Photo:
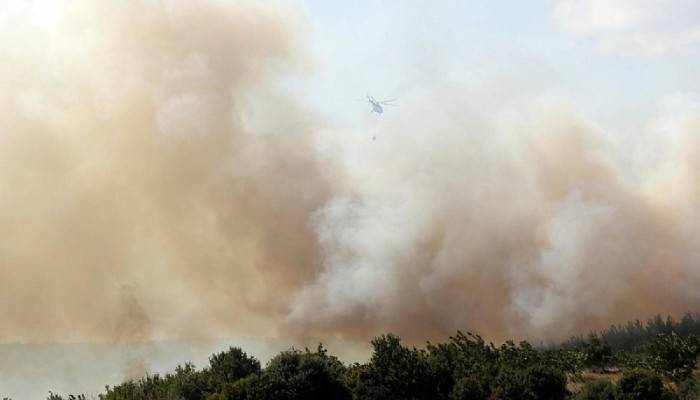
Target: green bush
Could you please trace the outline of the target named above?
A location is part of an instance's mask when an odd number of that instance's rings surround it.
[[[526,367],[520,367],[516,365],[503,365],[496,378],[492,388],[492,395],[499,399],[526,400],[562,400],[567,396],[568,392],[566,388],[566,378],[564,374],[561,370],[546,365],[538,364],[534,364]]]
[[[389,334],[380,336],[372,341],[374,351],[369,364],[361,372],[355,394],[359,399],[376,400],[388,400],[419,399],[432,400],[439,397],[434,382],[426,352],[402,346],[397,336]]]
[[[613,357],[612,350],[606,341],[600,338],[595,334],[591,334],[587,342],[584,342],[578,349],[583,355],[583,366],[594,370],[605,371],[609,366]]]
[[[259,373],[261,369],[259,361],[253,357],[249,356],[238,347],[231,347],[226,351],[212,355],[209,360],[210,366],[209,373],[212,386],[216,389],[221,389],[228,384],[232,384],[241,379],[253,374]]]
[[[336,357],[328,356],[325,349],[320,346],[316,352],[292,350],[283,352],[272,359],[259,377],[254,375],[249,381],[245,381],[231,390],[233,394],[243,399],[254,400],[290,400],[313,399],[344,400],[351,400],[351,394],[343,380],[345,368]]]
[[[192,363],[187,363],[183,366],[178,366],[173,374],[167,374],[162,377],[156,374],[147,376],[136,381],[131,380],[110,388],[106,386],[106,393],[99,395],[100,400],[140,400],[144,399],[159,400],[181,399],[186,400],[204,400],[209,392],[209,370],[197,371]]]
[[[664,400],[673,398],[672,393],[663,386],[663,383],[659,375],[649,370],[638,369],[636,370],[626,371],[618,383],[618,388],[619,400]]]
[[[86,396],[83,394],[77,395],[69,395],[66,397],[61,396],[56,393],[49,391],[49,395],[46,400],[86,400]],[[11,400],[11,399],[4,397],[3,400]]]
[[[658,334],[646,345],[646,349],[649,354],[650,362],[654,369],[674,380],[679,381],[689,376],[695,367],[697,359],[700,354],[700,344],[698,340],[693,334],[684,339],[673,332],[670,334]]]
[[[465,385],[473,386],[478,380],[479,391],[490,393],[490,386],[498,371],[498,350],[491,344],[487,345],[480,336],[472,333],[465,334],[459,331],[457,335],[450,338],[450,342],[434,345],[428,342],[427,349],[431,380],[434,387],[433,399],[445,399],[456,396],[464,396],[460,393],[472,392]],[[463,380],[461,388],[457,389],[454,386]]]
[[[236,347],[211,355],[208,368],[198,370],[190,363],[177,367],[173,373],[150,375],[107,388],[104,393],[98,395],[100,400],[273,400],[319,399],[342,400],[460,400],[464,399],[513,400],[562,400],[569,395],[566,386],[567,376],[580,382],[583,368],[604,369],[611,365],[627,369],[617,386],[608,381],[588,382],[570,398],[579,400],[700,399],[700,383],[692,374],[700,349],[700,344],[691,332],[700,320],[688,317],[680,324],[654,322],[652,332],[658,332],[663,327],[670,329],[655,336],[645,345],[646,353],[618,351],[613,355],[607,342],[617,331],[612,329],[604,336],[591,335],[587,340],[577,337],[570,348],[536,348],[524,341],[517,344],[509,340],[500,346],[485,342],[479,335],[459,332],[446,343],[428,344],[425,349],[403,346],[399,337],[391,334],[379,336],[371,342],[374,350],[369,362],[346,366],[320,346],[316,351],[289,350],[278,354],[263,369],[257,360]],[[623,338],[635,332],[634,338],[644,337],[641,324],[633,324],[621,334]],[[670,385],[675,391],[665,388],[660,373],[674,380]],[[49,393],[50,400],[67,400],[60,395]],[[673,327],[683,328],[682,336],[673,333]]]
[[[457,381],[452,392],[449,396],[450,400],[485,400],[489,398],[490,392],[488,382],[483,377],[471,376],[466,376]]]

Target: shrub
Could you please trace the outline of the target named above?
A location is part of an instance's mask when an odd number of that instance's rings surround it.
[[[689,376],[695,367],[697,358],[700,353],[700,344],[694,335],[689,335],[685,340],[673,332],[669,335],[665,334],[659,334],[645,346],[649,355],[651,364],[655,370],[663,374],[676,381],[681,380]]]
[[[228,384],[232,384],[241,379],[253,374],[260,372],[260,364],[258,360],[249,356],[238,347],[231,347],[227,350],[210,356],[210,377],[213,387],[222,388]]]
[[[664,388],[662,381],[657,374],[648,370],[638,369],[636,370],[626,371],[618,383],[619,400],[664,400],[672,397],[671,392]]]
[[[580,350],[584,356],[584,366],[596,370],[605,371],[610,364],[612,359],[612,350],[606,341],[600,338],[595,334],[591,334],[588,341],[581,345]]]
[[[568,393],[566,386],[566,377],[562,371],[553,367],[541,364],[534,364],[524,368],[514,365],[515,366],[506,365],[502,366],[496,378],[492,388],[492,395],[499,399],[526,400],[561,400],[565,398]]]
[[[326,355],[326,350],[319,346],[317,352],[291,350],[283,352],[272,359],[262,373],[259,378],[255,377],[236,388],[237,394],[246,393],[244,398],[252,400],[291,400],[312,399],[349,400],[351,395],[343,380],[345,368],[335,357]]]
[[[392,334],[379,336],[372,341],[374,351],[370,362],[361,372],[355,393],[358,398],[367,400],[420,399],[432,400],[439,397],[431,373],[431,369],[427,359],[427,354],[414,348],[409,348],[402,346],[398,337]]]
[[[483,377],[473,376],[462,377],[455,385],[452,392],[450,395],[450,400],[485,400],[489,398],[490,391],[488,383]]]

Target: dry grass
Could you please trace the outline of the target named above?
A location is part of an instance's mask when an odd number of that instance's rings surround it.
[[[617,368],[613,368],[605,371],[584,370],[579,374],[569,374],[567,377],[567,389],[572,393],[576,392],[588,382],[599,380],[608,380],[616,384],[622,376],[622,370]]]

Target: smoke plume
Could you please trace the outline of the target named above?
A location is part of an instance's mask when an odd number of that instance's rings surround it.
[[[700,127],[700,103],[690,97],[669,102],[687,105],[659,111],[645,133],[627,139],[624,158],[607,133],[578,115],[566,102],[552,97],[505,94],[493,89],[454,84],[424,94],[370,133],[377,138],[358,163],[355,149],[326,144],[346,159],[350,177],[349,187],[315,212],[313,219],[324,264],[314,283],[301,289],[294,299],[290,319],[310,335],[347,334],[362,336],[369,332],[396,331],[415,339],[442,337],[459,329],[473,329],[493,339],[524,338],[554,340],[632,319],[697,310],[698,260],[700,220],[697,209],[697,132]]]
[[[128,3],[82,1],[65,3],[39,2],[6,7],[0,46],[7,61],[0,66],[3,83],[0,106],[0,230],[4,235],[0,248],[0,313],[4,322],[0,342],[86,341],[137,341],[165,338],[274,334],[274,322],[285,316],[288,298],[301,285],[312,278],[317,264],[318,246],[307,217],[326,202],[332,188],[311,148],[312,124],[288,99],[274,94],[273,78],[295,67],[298,57],[293,13],[252,2],[133,1]]]
[[[441,86],[404,100],[395,112],[361,133],[332,129],[282,93],[273,83],[306,62],[300,42],[299,19],[290,11],[252,1],[179,1],[28,3],[11,7],[2,14],[0,117],[0,281],[1,342],[105,341],[128,342],[165,338],[259,336],[365,339],[389,330],[415,341],[443,338],[458,329],[475,330],[493,339],[534,337],[551,340],[631,318],[698,309],[700,229],[698,191],[700,111],[694,98],[680,111],[674,106],[649,121],[645,139],[624,148],[642,155],[630,163],[608,140],[610,134],[558,99],[455,84]]]

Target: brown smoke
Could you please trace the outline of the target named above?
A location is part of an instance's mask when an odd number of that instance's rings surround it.
[[[57,5],[17,6],[4,27],[1,46],[7,59],[0,67],[3,85],[0,97],[0,230],[4,235],[0,248],[0,313],[4,322],[0,341],[145,340],[151,338],[257,334],[274,335],[272,322],[283,317],[291,292],[313,276],[318,250],[307,215],[323,205],[331,189],[310,146],[311,125],[289,100],[275,96],[267,84],[280,72],[292,68],[296,58],[295,27],[289,14],[254,2],[133,1],[128,3],[81,1]],[[265,104],[262,110],[252,108],[257,103]]]
[[[553,340],[635,318],[698,309],[696,290],[700,277],[697,261],[700,227],[697,186],[698,174],[697,139],[693,139],[700,127],[699,105],[682,113],[658,116],[659,120],[675,120],[669,130],[657,132],[669,146],[654,148],[657,158],[652,166],[625,164],[602,130],[581,118],[559,99],[525,95],[520,97],[499,94],[497,90],[453,85],[427,94],[375,129],[377,143],[351,171],[352,187],[348,194],[337,195],[314,218],[325,264],[315,283],[302,289],[295,299],[290,319],[307,335],[351,334],[362,336],[368,332],[395,331],[415,340],[442,338],[458,329],[473,329],[493,339],[522,338]],[[625,152],[649,149],[637,136],[630,138]],[[639,179],[631,178],[643,166],[654,172]]]
[[[3,18],[0,108],[0,279],[4,284],[0,293],[1,341],[142,341],[146,339],[239,336],[341,337],[364,340],[381,331],[393,331],[413,340],[442,338],[458,329],[476,330],[492,338],[527,337],[553,339],[635,317],[697,310],[699,225],[698,204],[697,108],[670,118],[674,140],[641,179],[634,179],[605,139],[605,133],[556,100],[514,97],[455,84],[405,102],[369,132],[352,132],[357,138],[378,137],[347,148],[335,144],[338,131],[318,129],[313,117],[275,90],[273,82],[300,61],[295,17],[255,2],[183,1],[77,2],[38,9],[21,5]],[[134,369],[148,368],[137,360]]]

